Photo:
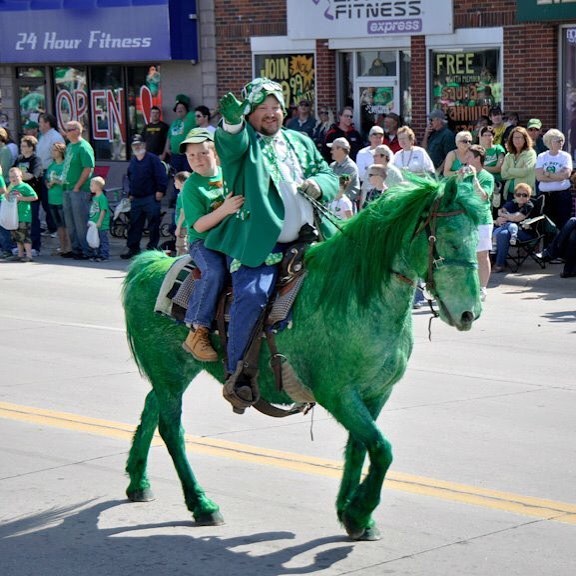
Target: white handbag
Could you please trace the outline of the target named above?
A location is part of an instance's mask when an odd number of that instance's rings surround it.
[[[99,230],[95,222],[89,221],[88,224],[86,238],[88,244],[90,248],[95,249],[99,248],[100,244]]]
[[[0,203],[0,226],[7,230],[14,230],[18,229],[18,224],[19,224],[17,200],[9,200],[5,197]]]

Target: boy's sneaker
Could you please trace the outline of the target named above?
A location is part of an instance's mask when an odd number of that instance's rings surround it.
[[[32,257],[24,256],[20,258],[19,257],[19,262],[26,263],[33,262],[33,258]]]
[[[514,246],[517,245],[517,235],[513,234],[510,238],[510,245]]]

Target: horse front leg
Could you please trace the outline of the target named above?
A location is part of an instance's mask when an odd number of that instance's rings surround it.
[[[348,397],[340,396],[339,409],[332,413],[349,432],[350,436],[347,446],[344,473],[337,501],[338,516],[350,537],[356,540],[378,540],[380,535],[371,514],[379,504],[381,491],[386,473],[392,461],[392,447],[375,424],[375,419],[380,411],[381,403],[370,410],[354,391]],[[364,480],[360,482],[364,457],[367,451],[369,458],[369,470]]]
[[[128,498],[134,502],[144,502],[153,500],[154,496],[150,488],[150,484],[147,475],[147,463],[151,442],[155,431],[158,425],[158,404],[155,391],[151,390],[147,396],[145,401],[145,405],[141,415],[140,423],[135,432],[126,466],[126,471],[130,478],[130,482],[126,492]]]
[[[189,462],[186,454],[184,436],[184,430],[181,425],[181,397],[177,399],[172,399],[165,403],[161,403],[159,419],[159,432],[166,445],[171,456],[182,486],[187,507],[192,513],[197,525],[207,526],[212,525],[222,525],[224,521],[217,504],[208,498],[196,479]]]

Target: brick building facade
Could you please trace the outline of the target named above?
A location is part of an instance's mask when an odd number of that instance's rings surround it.
[[[422,135],[428,112],[435,106],[432,67],[434,53],[483,50],[489,57],[494,51],[497,59],[494,79],[500,88],[498,101],[506,111],[518,111],[522,123],[533,117],[540,117],[545,127],[562,126],[562,79],[560,75],[561,29],[571,20],[519,21],[518,0],[452,0],[452,14],[446,11],[445,18],[452,21],[452,34],[436,35],[416,34],[390,40],[391,35],[349,39],[349,48],[345,38],[310,38],[305,51],[314,55],[315,79],[315,105],[329,106],[336,109],[353,99],[357,124],[361,123],[358,101],[359,89],[353,94],[346,94],[342,76],[344,52],[377,51],[383,46],[391,50],[404,49],[409,58],[408,78],[403,78],[400,71],[395,72],[397,82],[409,85],[410,101],[409,120],[418,135]],[[296,6],[304,23],[314,16],[311,9],[318,4],[305,0],[214,0],[217,41],[218,83],[219,96],[229,90],[238,91],[244,83],[260,72],[255,67],[256,53],[266,50],[266,43],[270,43],[270,55],[282,52],[281,43],[272,40],[286,39],[285,53],[293,53],[298,42],[290,36],[289,11]],[[434,1],[421,0],[422,6],[434,9],[439,5]],[[396,97],[395,103],[405,115],[405,102]],[[346,81],[360,85],[363,81],[357,77]],[[563,9],[573,11],[576,23],[576,5]],[[525,3],[539,4],[541,0],[529,0]],[[372,2],[372,4],[395,4],[395,2]],[[564,127],[570,121],[564,117]]]

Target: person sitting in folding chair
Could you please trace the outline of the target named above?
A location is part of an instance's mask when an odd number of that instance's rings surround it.
[[[565,278],[576,277],[576,217],[571,217],[557,234],[554,239],[548,246],[538,257],[545,263],[561,258],[564,260],[564,267],[559,277]]]
[[[529,217],[534,208],[534,204],[531,200],[532,189],[531,186],[525,183],[518,183],[514,189],[514,196],[513,200],[506,202],[503,207],[498,210],[498,217],[495,222],[496,227],[493,234],[496,245],[496,260],[493,272],[500,273],[505,270],[506,262],[510,245],[515,245],[520,241],[527,241],[534,237],[534,232],[524,230],[518,225],[523,221]]]

